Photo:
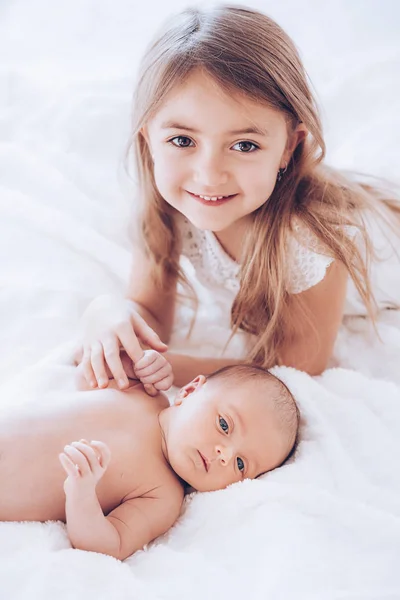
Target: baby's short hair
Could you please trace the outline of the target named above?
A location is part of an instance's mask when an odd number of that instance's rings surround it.
[[[272,384],[272,396],[270,388],[269,393],[269,397],[277,418],[278,425],[281,429],[283,434],[287,437],[287,444],[288,450],[285,457],[279,466],[281,466],[295,453],[298,443],[300,419],[300,412],[296,402],[288,387],[277,377],[264,368],[258,366],[246,364],[241,364],[224,367],[214,372],[207,376],[207,380],[214,381],[225,380],[230,383],[235,382],[239,383],[245,381],[249,381]]]

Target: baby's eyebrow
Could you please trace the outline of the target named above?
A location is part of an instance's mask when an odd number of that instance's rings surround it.
[[[229,409],[232,414],[234,418],[235,423],[239,423],[239,427],[242,437],[246,437],[246,430],[243,419],[239,412],[231,407]],[[255,473],[259,473],[254,477],[257,478],[265,472],[260,471],[260,467],[258,461],[254,457],[250,459],[248,457],[247,459],[250,469],[250,464]]]
[[[246,429],[244,423],[244,422],[239,412],[238,412],[231,407],[230,410],[235,420],[235,422],[239,423],[240,432],[243,438],[246,434]]]
[[[236,130],[227,131],[227,135],[241,135],[252,134],[264,136],[268,137],[270,134],[266,129],[257,126]],[[161,124],[161,129],[178,129],[197,134],[201,132],[198,129],[187,126],[177,122],[172,121],[168,121]]]

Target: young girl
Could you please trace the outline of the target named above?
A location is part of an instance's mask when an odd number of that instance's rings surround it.
[[[317,375],[326,368],[344,314],[367,314],[374,319],[378,307],[395,307],[396,298],[372,293],[372,278],[377,266],[372,244],[384,252],[380,258],[390,259],[392,224],[399,229],[397,204],[369,185],[356,183],[323,165],[325,149],[320,120],[300,58],[292,41],[273,20],[255,10],[221,5],[207,10],[189,9],[174,17],[147,51],[142,63],[134,101],[133,139],[142,208],[140,242],[134,251],[132,272],[126,299],[97,298],[85,313],[82,367],[90,385],[105,387],[111,374],[123,389],[128,383],[119,352],[123,349],[135,364],[135,372],[150,392],[172,385],[172,371],[177,385],[183,385],[200,372],[206,373],[239,361],[268,367],[282,363]],[[204,358],[166,352],[168,361],[157,351],[143,357],[139,339],[155,350],[165,353],[173,328],[178,285],[191,286],[179,258],[188,258],[198,279],[222,309],[220,318],[229,317],[229,337],[241,337],[241,351],[230,352],[228,343],[223,356]]]

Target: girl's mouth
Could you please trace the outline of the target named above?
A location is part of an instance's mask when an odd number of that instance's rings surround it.
[[[219,206],[234,198],[238,194],[234,194],[225,196],[218,195],[220,196],[214,196],[198,195],[188,191],[187,193],[193,198],[204,205],[211,206]]]

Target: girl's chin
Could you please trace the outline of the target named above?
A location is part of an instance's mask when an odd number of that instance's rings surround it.
[[[184,210],[186,211],[181,211],[184,215],[197,229],[202,230],[209,230],[216,233],[224,230],[228,228],[232,223],[232,219],[223,218],[222,216],[203,215],[199,215],[197,211],[195,212],[188,210]]]

